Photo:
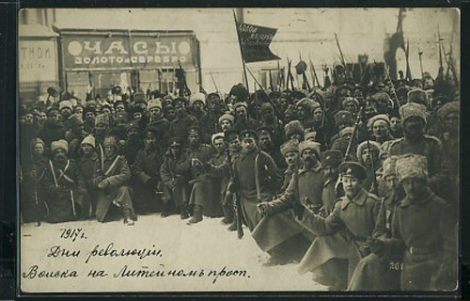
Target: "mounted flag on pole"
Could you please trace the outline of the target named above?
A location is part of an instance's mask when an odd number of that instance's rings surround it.
[[[278,29],[265,27],[243,23],[236,21],[236,25],[238,34],[239,41],[243,59],[245,63],[257,62],[264,61],[275,60],[279,60],[280,58],[272,53],[269,46]]]

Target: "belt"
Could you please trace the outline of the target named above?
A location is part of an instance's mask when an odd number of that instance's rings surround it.
[[[425,255],[429,254],[438,253],[439,252],[439,248],[423,247],[410,247],[407,249],[409,254],[414,255]]]

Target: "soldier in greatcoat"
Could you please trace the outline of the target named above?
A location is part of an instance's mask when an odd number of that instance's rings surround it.
[[[124,222],[130,226],[134,225],[137,219],[131,197],[131,191],[128,185],[131,177],[131,172],[127,162],[124,156],[118,154],[118,148],[117,139],[113,136],[106,136],[103,141],[104,155],[95,165],[95,170],[93,178],[93,183],[98,189],[98,196],[96,213],[96,217],[99,222],[105,222],[110,209],[113,205],[121,209],[124,215]]]

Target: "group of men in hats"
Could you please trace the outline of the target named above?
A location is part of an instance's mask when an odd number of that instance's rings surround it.
[[[220,217],[231,232],[245,225],[260,248],[270,255],[264,266],[298,263],[299,274],[311,273],[315,281],[335,290],[451,290],[456,288],[459,172],[459,116],[460,100],[458,88],[441,78],[416,81],[377,81],[361,86],[341,76],[330,81],[327,73],[324,87],[306,91],[257,91],[251,95],[242,84],[235,85],[227,95],[198,93],[187,96],[164,95],[157,91],[122,95],[120,89],[113,89],[106,100],[88,95],[86,101],[63,99],[49,107],[22,108],[20,124],[21,170],[21,210],[23,222],[60,222],[89,219],[105,222],[122,218],[129,225],[133,225],[139,216],[159,212],[162,218],[175,214],[191,226],[203,222],[205,217]]]

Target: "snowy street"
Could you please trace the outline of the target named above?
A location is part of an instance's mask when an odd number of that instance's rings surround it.
[[[326,288],[313,282],[310,275],[300,275],[297,271],[297,264],[269,267],[262,266],[268,255],[260,250],[250,235],[248,228],[244,228],[245,236],[239,241],[236,232],[230,232],[220,222],[221,218],[205,218],[201,223],[189,226],[176,215],[162,219],[158,213],[153,215],[141,216],[134,226],[126,226],[122,220],[103,224],[93,221],[72,222],[59,224],[50,224],[44,223],[39,227],[35,224],[24,224],[21,229],[21,285],[25,292],[114,292],[139,291],[144,292],[201,291],[324,291]]]

